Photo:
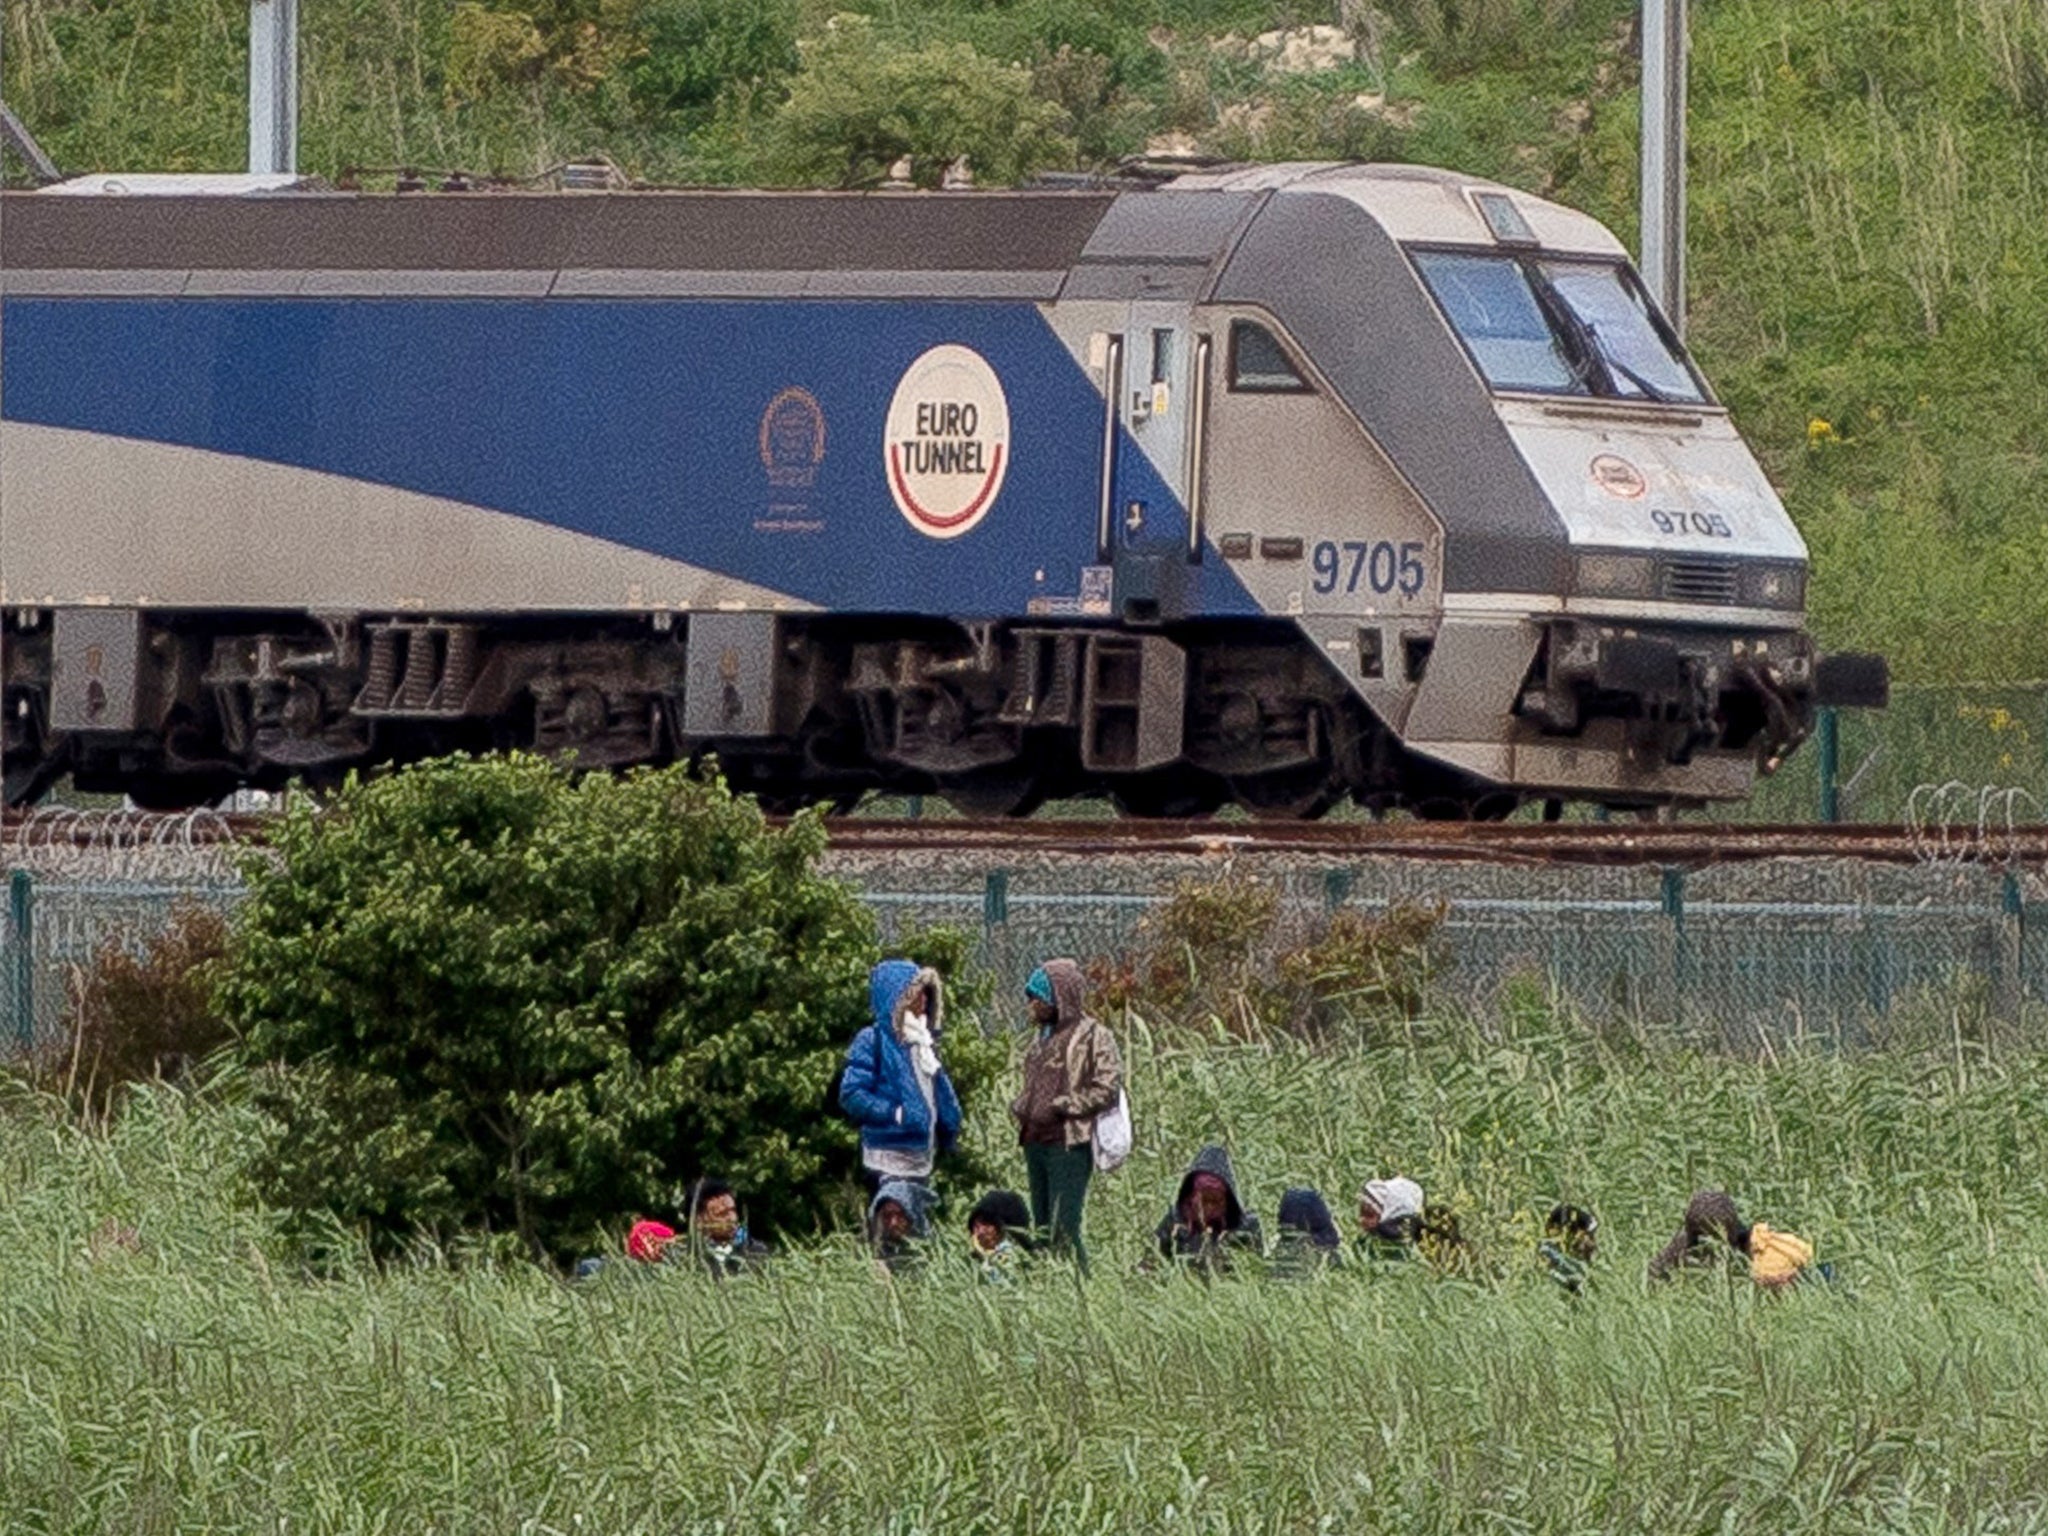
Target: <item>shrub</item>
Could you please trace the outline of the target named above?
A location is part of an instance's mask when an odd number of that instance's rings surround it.
[[[798,68],[795,7],[791,0],[643,0],[633,18],[644,48],[627,68],[634,103],[646,110],[701,121],[729,91],[756,91],[777,86]]]
[[[363,1229],[378,1251],[391,1252],[417,1231],[513,1233],[528,1253],[568,1256],[627,1213],[665,1209],[682,1180],[715,1170],[744,1190],[756,1225],[783,1230],[820,1223],[853,1166],[853,1130],[824,1102],[845,1044],[866,1018],[866,974],[877,956],[874,920],[849,889],[814,871],[826,834],[815,816],[772,830],[753,804],[682,768],[577,779],[532,756],[430,762],[368,783],[353,781],[323,810],[297,804],[273,836],[273,858],[255,862],[219,998],[241,1035],[273,1133],[254,1173],[260,1194],[318,1227],[321,1212]],[[970,1049],[955,1082],[970,1101],[993,1066]]]
[[[1440,903],[1397,902],[1380,914],[1341,909],[1303,928],[1283,921],[1280,892],[1268,882],[1227,872],[1221,876],[1184,878],[1160,907],[1143,919],[1124,954],[1096,959],[1089,967],[1090,982],[1108,1011],[1135,1011],[1150,1022],[1168,1025],[1210,1025],[1248,1039],[1274,1028],[1314,1037],[1358,1021],[1417,1017],[1424,1007],[1430,981],[1447,963],[1440,934],[1447,908]]]
[[[187,901],[174,908],[169,923],[137,950],[127,935],[117,935],[104,942],[88,964],[73,973],[67,987],[66,1034],[73,1044],[68,1061],[47,1063],[47,1086],[62,1092],[87,1118],[101,1118],[112,1111],[132,1085],[160,1078],[177,1080],[230,1040],[230,1032],[213,1004],[213,977],[227,947],[228,923],[218,908]]]
[[[1035,95],[1030,71],[988,59],[964,43],[934,44],[910,51],[883,46],[865,17],[838,16],[821,37],[804,43],[804,67],[773,124],[770,168],[783,181],[855,187],[879,182],[895,162],[907,156],[918,184],[935,187],[949,164],[965,156],[979,181],[990,184],[1013,182],[1048,164],[1073,158],[1062,108]]]
[[[1445,963],[1440,931],[1448,910],[1446,904],[1397,901],[1377,915],[1348,909],[1334,913],[1319,936],[1280,955],[1276,968],[1283,983],[1293,993],[1306,1018],[1321,1027],[1363,1017],[1415,1018],[1422,1012],[1429,984]]]

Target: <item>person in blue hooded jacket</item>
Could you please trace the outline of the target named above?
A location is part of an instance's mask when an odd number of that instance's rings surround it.
[[[857,1034],[847,1052],[839,1090],[840,1107],[859,1125],[864,1176],[871,1194],[886,1180],[928,1181],[937,1153],[951,1150],[961,1125],[961,1111],[955,1090],[938,1055],[943,989],[937,972],[896,958],[877,965],[870,976],[871,1023]]]

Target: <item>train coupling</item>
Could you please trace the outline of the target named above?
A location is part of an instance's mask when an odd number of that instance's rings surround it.
[[[1548,734],[1577,735],[1594,719],[1624,721],[1631,753],[1643,761],[1685,766],[1704,749],[1757,749],[1762,760],[1778,761],[1808,734],[1823,675],[1808,638],[1800,634],[1743,635],[1701,630],[1653,631],[1565,620],[1549,625],[1516,711]],[[1837,686],[1863,699],[1873,691],[1869,666],[1841,668]],[[1877,685],[1883,682],[1882,658],[1857,658],[1877,665]]]

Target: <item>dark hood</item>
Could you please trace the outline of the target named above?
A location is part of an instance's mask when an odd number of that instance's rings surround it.
[[[1341,1237],[1324,1197],[1314,1188],[1291,1188],[1283,1193],[1278,1212],[1278,1224],[1282,1233],[1297,1232],[1305,1235],[1315,1248],[1334,1250],[1341,1246]]]
[[[1219,1145],[1210,1145],[1202,1148],[1189,1165],[1178,1187],[1168,1218],[1169,1223],[1176,1222],[1189,1195],[1194,1178],[1201,1173],[1213,1174],[1221,1179],[1226,1189],[1226,1229],[1235,1231],[1244,1225],[1245,1214],[1227,1149]]]
[[[1742,1222],[1734,1201],[1726,1191],[1699,1191],[1688,1201],[1683,1224],[1667,1245],[1650,1263],[1649,1274],[1653,1280],[1670,1275],[1696,1255],[1695,1251],[1717,1240],[1740,1252],[1747,1252],[1750,1229]]]
[[[993,1190],[984,1195],[968,1214],[969,1227],[980,1221],[989,1222],[1009,1232],[1025,1232],[1031,1228],[1031,1218],[1025,1199],[1021,1194],[1010,1190]]]
[[[881,1182],[868,1207],[868,1227],[873,1232],[879,1205],[886,1200],[893,1200],[903,1208],[909,1218],[912,1237],[925,1238],[930,1235],[930,1214],[937,1201],[936,1193],[928,1186],[906,1180],[889,1179]]]
[[[1737,1248],[1745,1247],[1749,1230],[1741,1219],[1735,1203],[1726,1191],[1697,1192],[1688,1203],[1685,1214],[1684,1231],[1690,1243],[1695,1244],[1706,1239],[1720,1239]]]

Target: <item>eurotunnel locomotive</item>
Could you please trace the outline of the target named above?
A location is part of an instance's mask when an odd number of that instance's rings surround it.
[[[204,193],[101,184],[8,195],[0,212],[0,653],[6,802],[33,801],[59,778],[166,807],[455,750],[529,748],[600,768],[714,755],[732,781],[777,808],[891,791],[938,794],[977,814],[1020,814],[1052,796],[1106,795],[1134,815],[1317,814],[1343,799],[1432,816],[1495,816],[1531,799],[1644,809],[1737,799],[1805,736],[1818,704],[1882,702],[1882,661],[1819,655],[1805,625],[1806,549],[1778,498],[1606,229],[1587,216],[1497,184],[1411,166],[1299,165],[1190,173],[1160,185],[947,193]]]

